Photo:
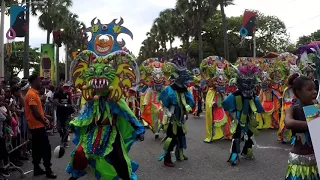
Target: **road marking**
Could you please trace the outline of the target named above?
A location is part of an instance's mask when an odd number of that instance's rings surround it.
[[[283,150],[288,151],[291,149],[289,148],[285,148],[273,146],[264,146],[256,145],[256,148],[261,149],[268,149]]]

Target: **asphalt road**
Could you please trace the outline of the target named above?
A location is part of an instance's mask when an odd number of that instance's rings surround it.
[[[255,147],[255,160],[241,160],[239,165],[232,167],[227,161],[229,154],[230,145],[231,141],[222,140],[209,144],[203,143],[205,126],[204,121],[204,116],[200,117],[192,117],[187,121],[188,126],[187,143],[189,148],[185,151],[190,160],[177,163],[176,167],[172,168],[165,167],[162,162],[158,162],[157,159],[163,151],[159,140],[155,140],[152,133],[148,129],[147,131],[144,142],[137,142],[132,146],[130,154],[132,159],[136,161],[140,164],[137,174],[139,180],[225,180],[280,180],[284,179],[286,168],[287,158],[290,147],[290,145],[279,144],[276,140],[276,130],[268,130],[260,131],[260,135],[255,138],[257,143]],[[73,145],[67,151],[64,157],[60,159],[52,158],[53,169],[58,175],[58,180],[67,180],[69,176],[65,172],[65,168],[70,158],[70,155]],[[58,135],[50,137],[53,150],[59,143]],[[44,177],[40,177],[34,178],[30,172],[25,179],[30,180],[36,180],[47,179]],[[32,169],[32,162],[25,162],[23,169],[27,171]],[[13,172],[11,179],[19,179],[19,173]],[[96,179],[90,174],[82,179]]]

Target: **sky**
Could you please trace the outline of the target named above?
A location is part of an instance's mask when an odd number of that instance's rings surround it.
[[[83,21],[88,27],[93,17],[98,17],[102,23],[109,23],[114,19],[122,17],[125,20],[123,25],[132,31],[134,36],[132,40],[125,35],[121,36],[126,42],[126,47],[137,56],[142,42],[146,38],[146,34],[150,29],[155,18],[157,18],[161,11],[167,8],[173,8],[175,4],[176,0],[115,0],[111,1],[101,0],[88,1],[80,0],[73,0],[73,5],[70,10],[79,15],[79,20]],[[288,31],[293,42],[303,35],[308,35],[317,30],[320,29],[320,14],[319,10],[320,4],[319,0],[245,0],[234,0],[235,5],[229,6],[226,9],[226,16],[237,16],[242,15],[245,9],[250,9],[257,10],[267,15],[272,15],[276,16],[286,24]],[[42,43],[46,43],[46,32],[40,29],[37,25],[38,21],[37,17],[31,17],[30,24],[30,45],[33,47],[40,47]],[[5,17],[5,33],[9,28],[9,17]],[[63,48],[60,49],[60,61],[64,60],[65,54]],[[181,41],[177,40],[173,45],[179,45]],[[18,38],[14,41],[24,40]]]

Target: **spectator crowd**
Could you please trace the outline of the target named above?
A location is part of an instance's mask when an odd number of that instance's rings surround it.
[[[15,166],[20,167],[31,158],[34,167],[33,172],[34,176],[46,175],[47,178],[56,179],[57,177],[51,169],[51,148],[48,135],[53,135],[58,132],[61,139],[61,146],[68,147],[68,141],[69,131],[67,125],[71,118],[71,116],[79,106],[81,94],[67,83],[56,87],[46,80],[36,75],[32,75],[27,79],[23,79],[19,82],[14,82],[2,81],[0,85],[0,179],[4,179],[9,177],[11,172],[9,172],[7,167],[11,164]],[[41,159],[43,160],[44,170],[40,166]]]

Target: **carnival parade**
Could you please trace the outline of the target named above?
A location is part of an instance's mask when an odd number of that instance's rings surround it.
[[[81,10],[80,16],[71,12],[72,0],[34,1],[12,1],[2,0],[1,4],[0,115],[0,180],[27,179],[46,179],[149,180],[153,179],[164,180],[172,179],[181,180],[243,180],[318,180],[320,159],[320,91],[320,29],[308,35],[301,33],[297,44],[290,41],[289,27],[276,16],[263,14],[259,8],[263,3],[254,6],[254,1],[247,5],[253,9],[241,8],[240,0],[220,1],[177,0],[166,6],[147,0],[141,6],[139,18],[148,19],[155,13],[150,31],[144,34],[145,40],[140,39],[143,24],[133,20],[139,15],[131,13],[137,9],[122,8],[131,3],[126,0],[106,6],[115,8],[101,8],[104,12],[97,11]],[[32,16],[39,17],[38,26],[47,32],[47,43],[42,43],[40,49],[33,47],[32,29],[34,21]],[[227,16],[233,6],[240,7],[238,16]],[[168,9],[155,10],[142,17],[147,8],[163,7]],[[97,4],[84,2],[85,6],[98,8]],[[127,9],[120,12],[131,15],[117,16],[119,12],[114,9]],[[136,53],[136,36],[141,46]],[[60,52],[66,56],[62,64]],[[75,9],[80,8],[80,2],[76,2]],[[300,4],[299,0],[286,2]],[[182,45],[174,47],[177,40]],[[52,8],[57,12],[48,11]]]

